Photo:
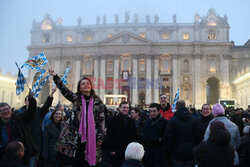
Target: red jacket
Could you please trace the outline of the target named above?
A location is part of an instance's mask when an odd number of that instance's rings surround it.
[[[167,119],[165,120],[170,120],[170,118],[174,116],[174,113],[172,112],[172,108],[170,104],[168,104],[166,108],[162,108],[161,107],[160,112],[163,118]]]

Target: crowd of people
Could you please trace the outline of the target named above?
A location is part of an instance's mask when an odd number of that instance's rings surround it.
[[[172,112],[172,107],[169,102],[169,97],[163,93],[159,97],[160,103],[151,103],[147,111],[139,107],[131,107],[128,101],[122,101],[116,110],[107,109],[99,97],[96,95],[91,82],[88,78],[82,78],[77,85],[77,91],[75,94],[65,86],[59,76],[55,74],[53,68],[48,71],[53,76],[53,80],[56,85],[52,90],[45,103],[40,107],[37,106],[36,100],[30,92],[25,99],[25,104],[21,109],[15,109],[11,108],[8,103],[0,102],[0,166],[7,167],[84,167],[92,166],[105,167],[156,167],[160,166],[165,167],[232,167],[236,166],[241,167],[246,167],[250,166],[250,105],[245,111],[241,108],[235,109],[231,107],[227,108],[217,103],[212,108],[210,104],[204,104],[200,110],[186,106],[185,101],[181,100],[176,102],[175,112]],[[56,89],[59,89],[62,95],[72,103],[71,109],[65,109],[64,104],[58,103],[55,107],[51,107]]]

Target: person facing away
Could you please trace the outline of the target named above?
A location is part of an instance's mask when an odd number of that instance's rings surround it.
[[[127,147],[125,151],[125,160],[121,167],[144,167],[144,166],[141,161],[142,161],[143,155],[144,157],[144,151],[145,153],[143,146],[140,144],[136,142],[131,142],[133,143],[130,143]]]
[[[168,155],[170,155],[173,162],[173,166],[176,167],[189,167],[194,166],[193,147],[197,146],[202,139],[202,132],[197,119],[194,119],[191,115],[186,107],[185,102],[186,101],[181,100],[176,103],[176,110],[177,110],[174,115],[169,121],[166,130],[165,134],[166,138],[166,151]]]
[[[231,137],[223,122],[216,120],[210,124],[210,132],[208,140],[200,143],[199,146],[195,147],[193,151],[194,153],[195,158],[199,161],[199,167],[233,167],[234,165],[234,148],[232,144],[230,143]]]
[[[12,141],[6,146],[4,154],[0,161],[1,167],[21,167],[24,155],[24,147],[22,143],[23,142],[17,141]]]
[[[159,99],[160,97],[160,112],[163,118],[166,118],[164,119],[169,120],[172,116],[173,118],[174,113],[172,112],[172,108],[170,104],[169,103],[169,97],[165,94],[160,94]]]
[[[210,131],[210,126],[211,122],[216,121],[214,120],[222,121],[224,123],[225,127],[229,132],[231,136],[231,143],[234,147],[235,151],[234,165],[238,165],[239,164],[239,160],[237,151],[236,150],[240,145],[240,136],[239,131],[237,125],[236,125],[228,119],[225,115],[225,111],[222,105],[218,103],[216,103],[212,108],[212,113],[215,118],[211,120],[208,126],[204,135],[204,141],[207,141],[209,137]]]
[[[145,166],[149,167],[157,165],[165,165],[165,161],[164,142],[163,137],[164,139],[164,133],[167,126],[168,121],[161,116],[160,112],[160,108],[159,104],[155,103],[151,103],[149,107],[150,115],[151,115],[151,119],[147,120],[145,124],[144,125],[142,132],[142,139],[145,150],[145,155],[143,160],[145,164]]]
[[[101,143],[97,139],[101,140],[104,132],[98,131],[97,133],[96,129],[103,129],[97,127],[104,127],[105,121],[104,112],[100,108],[96,114],[94,108],[94,103],[98,100],[101,104],[99,105],[104,105],[99,97],[95,93],[93,86],[89,78],[84,78],[80,79],[77,85],[77,91],[78,92],[74,93],[65,86],[60,78],[54,71],[51,67],[49,71],[52,76],[55,83],[57,87],[65,98],[73,103],[73,108],[70,119],[68,119],[59,137],[57,145],[57,149],[63,154],[69,157],[72,157],[72,167],[87,166],[92,166],[96,165],[96,151],[97,143]]]
[[[49,124],[45,126],[43,140],[43,149],[42,154],[43,152],[43,157],[45,161],[48,165],[47,166],[55,167],[59,166],[59,158],[58,160],[59,155],[56,150],[56,144],[58,140],[60,133],[63,127],[63,111],[60,110],[60,107],[56,108],[55,109],[51,114],[49,119],[52,121],[48,123]]]
[[[238,150],[239,156],[239,166],[242,167],[249,167],[250,165],[250,126],[245,126],[243,130],[243,134],[244,134],[241,138],[241,144]]]
[[[129,104],[128,101],[122,101],[119,105],[119,114],[111,118],[107,127],[107,134],[106,138],[107,148],[109,148],[110,156],[111,154],[111,159],[112,167],[120,167],[123,161],[124,161],[125,151],[126,148],[129,143],[137,141],[138,136],[137,138],[136,127],[134,121],[132,118],[128,117],[129,108]]]

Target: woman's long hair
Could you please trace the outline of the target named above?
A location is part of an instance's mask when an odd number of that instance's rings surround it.
[[[79,101],[81,101],[81,97],[82,93],[80,90],[80,85],[82,80],[88,80],[91,86],[90,95],[94,97],[92,98],[97,98],[102,102],[101,100],[96,94],[93,88],[93,85],[90,79],[86,77],[84,77],[80,80],[79,81],[77,85],[77,94],[79,98]]]

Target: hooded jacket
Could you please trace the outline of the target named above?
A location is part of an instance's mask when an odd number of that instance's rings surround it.
[[[232,144],[230,142],[231,138],[230,134],[227,129],[223,128],[224,129],[220,128],[221,129],[215,129],[210,135],[208,139],[208,141],[202,142],[199,146],[194,148],[194,155],[199,161],[199,167],[212,167],[210,166],[217,167],[233,167],[234,165],[234,148]]]
[[[166,148],[167,154],[171,155],[172,159],[183,160],[187,160],[193,158],[193,147],[197,145],[201,141],[202,135],[202,134],[198,121],[192,117],[187,108],[180,108],[169,121],[167,128],[165,132],[166,140]]]

